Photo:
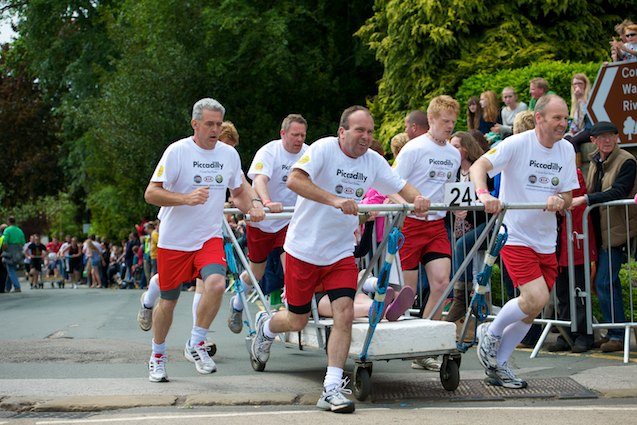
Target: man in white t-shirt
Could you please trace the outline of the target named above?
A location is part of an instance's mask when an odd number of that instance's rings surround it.
[[[527,333],[534,319],[549,301],[549,293],[558,274],[555,250],[557,235],[556,211],[568,209],[572,200],[571,190],[579,188],[576,172],[575,153],[572,145],[562,138],[568,127],[569,112],[564,100],[557,95],[549,94],[539,98],[534,110],[536,125],[535,129],[511,136],[477,160],[470,169],[470,178],[474,183],[479,200],[484,204],[486,213],[498,213],[501,209],[501,201],[514,204],[527,203],[546,203],[546,209],[513,210],[506,212],[504,222],[508,230],[508,239],[500,254],[512,279],[514,286],[520,290],[520,296],[507,301],[492,323],[481,325],[478,330],[479,342],[477,353],[490,383],[510,388],[526,388],[527,382],[515,376],[507,363],[515,348]],[[501,172],[500,200],[491,196],[487,188],[486,175],[492,176]]]
[[[253,181],[252,185],[256,193],[263,201],[263,205],[269,208],[271,212],[278,213],[283,211],[283,207],[296,205],[297,194],[287,187],[288,174],[291,168],[301,157],[308,147],[305,143],[307,128],[307,121],[299,114],[290,114],[282,122],[280,133],[281,139],[271,141],[260,148],[257,152],[248,171],[248,175]],[[258,282],[264,275],[268,255],[274,250],[283,247],[288,226],[289,220],[269,220],[257,223],[249,222],[246,231],[248,252],[250,263],[250,268]],[[244,307],[240,296],[236,295],[231,298],[230,313],[228,320],[228,326],[233,333],[240,333],[243,327],[242,312]],[[239,276],[246,290],[252,287],[246,270]],[[281,261],[284,267],[285,255],[281,253]]]
[[[316,141],[293,167],[287,182],[289,188],[298,194],[294,215],[289,226],[284,247],[286,252],[285,281],[287,310],[278,312],[270,319],[263,313],[257,318],[257,334],[252,344],[252,357],[264,365],[269,358],[270,346],[277,333],[302,330],[308,322],[312,297],[317,290],[327,292],[330,299],[334,323],[327,346],[328,364],[323,393],[317,404],[319,408],[340,413],[354,412],[354,403],[343,396],[342,391],[347,383],[343,378],[343,370],[350,346],[354,296],[356,291],[358,270],[353,255],[355,240],[354,233],[358,225],[358,205],[369,188],[373,187],[383,194],[398,193],[409,202],[414,202],[416,214],[425,214],[430,202],[420,195],[416,189],[398,176],[383,157],[369,149],[373,138],[374,124],[370,112],[362,106],[354,106],[345,110],[341,117],[337,137],[327,137]]]
[[[428,132],[409,141],[400,152],[396,159],[394,166],[397,173],[404,179],[410,183],[433,203],[444,203],[444,188],[447,183],[455,182],[461,160],[459,151],[447,142],[453,131],[459,111],[459,103],[449,96],[439,96],[432,99],[427,110],[427,114],[430,128]],[[418,288],[418,278],[420,263],[424,266],[429,284],[430,293],[423,311],[423,317],[430,315],[434,307],[448,286],[451,269],[451,245],[444,221],[446,214],[443,210],[424,217],[408,216],[405,221],[403,230],[405,241],[400,250],[401,262],[405,284],[416,292]],[[416,369],[440,370],[441,362],[434,357],[415,359],[411,366]],[[440,309],[433,314],[433,319],[440,319],[442,314]]]
[[[217,367],[206,351],[205,340],[208,329],[219,309],[225,287],[226,263],[223,246],[222,229],[223,212],[226,190],[230,189],[236,205],[242,211],[250,214],[253,221],[259,221],[265,218],[262,203],[244,177],[239,156],[235,149],[217,140],[226,110],[217,100],[206,98],[198,101],[193,108],[191,124],[195,135],[175,142],[166,149],[157,166],[145,193],[145,201],[161,207],[158,217],[161,221],[162,230],[159,236],[157,256],[160,292],[160,299],[154,310],[152,352],[149,364],[149,380],[153,382],[166,382],[166,339],[183,282],[187,282],[199,277],[204,281],[204,291],[197,309],[197,321],[193,326],[190,338],[185,350],[185,357],[196,365],[197,372],[205,374],[215,372]]]

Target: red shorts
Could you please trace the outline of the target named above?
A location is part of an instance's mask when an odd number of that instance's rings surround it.
[[[302,309],[310,305],[315,292],[319,291],[326,292],[337,289],[350,289],[356,292],[358,281],[358,270],[353,256],[347,257],[340,260],[333,264],[325,266],[318,266],[305,262],[294,257],[286,252],[284,280],[286,298],[291,311]]]
[[[254,263],[262,263],[266,261],[268,256],[271,251],[277,248],[283,247],[288,227],[287,225],[276,233],[267,233],[255,227],[250,226],[246,226],[246,230],[247,244],[250,261]]]
[[[226,268],[226,262],[222,238],[212,238],[205,242],[201,249],[194,251],[182,251],[158,248],[157,255],[157,259],[158,273],[160,277],[159,282],[160,291],[168,291],[177,288],[183,283],[191,281],[200,276],[201,269],[210,264],[219,264]]]
[[[403,233],[405,240],[403,245],[400,250],[400,255],[401,265],[403,270],[412,270],[417,268],[420,262],[424,263],[428,261],[427,257],[435,253],[434,257],[451,257],[451,247],[448,233],[444,225],[444,219],[429,221],[419,220],[407,217],[404,224]]]
[[[558,272],[558,268],[557,257],[555,253],[547,254],[541,254],[526,246],[517,246],[505,245],[502,249],[500,254],[513,283],[516,288],[540,277],[543,277],[550,292],[554,285]]]

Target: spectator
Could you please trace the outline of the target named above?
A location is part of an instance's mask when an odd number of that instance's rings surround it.
[[[588,117],[586,109],[591,87],[591,83],[586,75],[582,73],[577,73],[572,77],[571,92],[571,108],[570,112],[571,122],[568,134],[574,136],[586,129],[591,127],[592,125]]]
[[[517,114],[523,111],[527,110],[527,105],[523,102],[518,102],[517,95],[514,88],[510,87],[505,87],[502,92],[502,97],[504,104],[500,113],[500,119],[496,125],[491,128],[491,132],[499,135],[501,140],[502,140],[510,136],[513,132],[513,123]]]
[[[630,209],[630,235],[628,235],[624,206],[592,209],[591,215],[598,247],[598,261],[595,285],[604,323],[621,323],[625,321],[621,283],[619,277],[619,272],[624,256],[622,250],[628,238],[637,235],[637,222],[634,210]],[[574,206],[585,205],[592,205],[620,199],[633,198],[637,192],[637,184],[635,179],[637,172],[637,162],[634,156],[618,146],[618,129],[612,122],[600,121],[591,128],[590,138],[597,148],[591,155],[591,163],[586,181],[588,194],[574,198]],[[609,329],[605,339],[594,343],[605,352],[623,351],[624,329]]]
[[[13,285],[14,292],[21,292],[21,287],[16,272],[17,267],[23,260],[23,247],[26,242],[23,231],[16,225],[15,217],[9,216],[7,221],[8,226],[3,233],[3,248],[2,259],[7,268],[8,279],[6,283],[5,292],[10,292]]]
[[[453,229],[455,237],[457,238],[453,258],[455,275],[467,254],[473,247],[476,240],[485,228],[486,216],[483,212],[453,211]],[[456,178],[458,182],[470,182],[469,170],[472,164],[485,153],[476,141],[468,132],[457,132],[452,135],[450,142],[460,153],[461,161]],[[454,299],[445,320],[455,322],[465,317],[467,295],[470,290],[469,284],[475,281],[478,265],[475,258],[467,266],[464,272],[454,286]],[[493,184],[491,180],[489,184],[491,191]],[[486,249],[486,242],[481,249]]]
[[[33,234],[33,242],[30,243],[27,249],[27,255],[31,261],[31,268],[29,273],[31,278],[31,288],[43,288],[43,283],[41,279],[42,270],[44,262],[46,250],[46,246],[41,243],[39,234]]]
[[[6,284],[8,277],[7,270],[4,261],[0,261],[0,293],[4,293]],[[4,237],[3,232],[7,228],[7,224],[4,223],[0,225],[0,254],[4,252],[3,247],[3,241]],[[0,258],[4,258],[4,256],[0,257]]]
[[[549,90],[549,85],[547,81],[543,78],[537,77],[539,78],[533,78],[530,82],[530,91],[531,99],[529,105],[529,110],[533,111],[537,102],[543,95],[551,93]]]
[[[469,98],[467,105],[467,119],[467,127],[469,131],[474,130],[479,130],[480,126],[480,119],[482,115],[482,112],[478,98],[474,96]]]
[[[621,41],[617,41],[615,40],[611,41],[612,51],[614,55],[613,61],[624,61],[637,59],[637,24],[631,24],[633,23],[624,25]]]
[[[625,60],[625,53],[622,49],[617,49],[613,46],[613,42],[617,41],[614,36],[613,39],[610,43],[611,45],[611,57],[614,62],[621,61]],[[624,30],[626,26],[634,24],[629,20],[625,20],[615,26],[614,29],[617,34],[620,38],[623,43],[627,42],[624,34]]]
[[[482,112],[481,117],[480,115],[479,129],[483,134],[487,135],[496,124],[499,118],[499,107],[496,93],[490,90],[481,93],[480,98],[480,104]],[[489,140],[488,136],[486,140]]]

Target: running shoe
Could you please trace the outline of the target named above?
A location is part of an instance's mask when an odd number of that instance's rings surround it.
[[[518,378],[513,372],[506,361],[502,366],[497,366],[495,369],[486,371],[487,376],[486,380],[489,384],[497,386],[501,386],[506,388],[515,389],[522,389],[527,387],[527,382],[522,379]]]
[[[257,332],[255,337],[252,342],[251,351],[253,358],[264,364],[269,360],[270,350],[272,344],[274,340],[266,336],[264,332],[264,327],[265,323],[269,317],[266,311],[260,311],[257,315],[256,324]]]
[[[168,382],[168,378],[166,372],[165,366],[167,358],[164,354],[152,354],[148,364],[149,372],[149,382]]]
[[[442,364],[440,360],[439,361],[437,356],[430,356],[428,357],[418,358],[412,361],[411,368],[413,369],[430,370],[428,371],[440,372]]]
[[[324,410],[328,410],[337,413],[351,413],[355,411],[355,404],[343,394],[352,394],[351,390],[346,388],[346,387],[350,379],[344,378],[339,386],[337,386],[329,390],[324,390],[320,398],[317,403],[317,407]]]
[[[480,364],[487,370],[494,370],[498,367],[496,358],[502,337],[497,337],[490,334],[488,330],[490,324],[484,323],[477,328],[479,343],[478,341],[477,354]]]
[[[234,307],[234,300],[237,295],[230,298],[230,314],[228,318],[227,323],[229,328],[233,333],[238,334],[242,331],[243,327],[242,314],[242,310],[236,310]]]
[[[141,305],[137,315],[137,320],[140,328],[144,331],[149,331],[152,326],[152,322],[153,308],[149,308],[145,307],[144,302],[145,295],[148,291],[144,291],[141,296],[140,301]]]
[[[217,368],[215,363],[213,359],[209,356],[206,348],[205,341],[200,342],[199,344],[193,347],[190,347],[190,340],[186,344],[184,352],[185,358],[189,361],[195,364],[196,369],[198,373],[205,374],[209,374],[215,372]]]
[[[395,297],[393,301],[389,306],[385,314],[385,318],[389,321],[395,321],[399,319],[407,309],[411,308],[414,302],[415,295],[413,289],[405,285],[398,293]]]

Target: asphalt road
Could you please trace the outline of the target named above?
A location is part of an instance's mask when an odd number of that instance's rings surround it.
[[[202,376],[183,358],[183,346],[190,333],[192,293],[183,292],[168,341],[169,353],[168,372],[171,382],[166,384],[148,383],[146,364],[150,351],[150,334],[137,328],[136,317],[141,290],[53,289],[41,290],[26,290],[20,294],[0,294],[0,368],[0,423],[129,423],[208,423],[212,420],[222,423],[299,423],[301,419],[309,424],[333,421],[335,415],[317,411],[313,405],[318,397],[325,369],[325,354],[319,350],[299,351],[276,343],[264,373],[253,372],[246,349],[245,334],[231,334],[225,325],[228,295],[224,301],[220,315],[211,327],[209,338],[217,343],[218,373]],[[516,351],[512,362],[529,381],[573,378],[595,392],[596,397],[573,400],[530,395],[523,398],[484,399],[478,402],[446,399],[437,373],[413,370],[406,361],[377,362],[374,366],[373,383],[378,388],[418,388],[410,394],[399,393],[393,398],[387,394],[380,401],[357,402],[357,414],[347,416],[347,423],[403,423],[424,417],[429,421],[439,420],[446,424],[466,422],[475,418],[475,411],[493,423],[527,423],[517,415],[548,423],[593,423],[593,417],[630,423],[635,414],[637,365],[622,366],[620,357],[603,356],[599,353],[562,356],[543,353],[536,359],[529,359],[530,351]],[[462,359],[461,382],[479,382],[483,376],[472,348]],[[556,409],[566,409],[567,414],[558,414]],[[351,360],[345,371],[352,371]]]

